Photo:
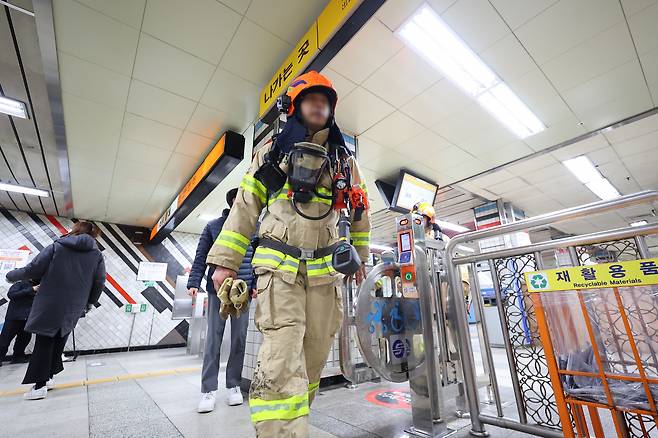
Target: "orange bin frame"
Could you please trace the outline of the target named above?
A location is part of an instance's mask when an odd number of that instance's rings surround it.
[[[584,412],[584,407],[588,410],[591,426],[596,438],[602,438],[606,436],[602,426],[598,410],[605,409],[611,412],[616,432],[618,437],[627,436],[627,427],[625,423],[624,412],[636,415],[644,436],[648,436],[647,428],[642,416],[650,416],[658,426],[658,414],[655,401],[648,384],[658,384],[658,379],[648,377],[637,347],[626,311],[623,304],[619,288],[613,287],[614,298],[620,314],[639,376],[606,372],[589,316],[582,290],[576,289],[571,291],[577,295],[596,363],[598,367],[599,372],[587,372],[561,369],[555,356],[555,352],[541,295],[552,291],[540,292],[534,292],[530,294],[534,304],[538,329],[548,365],[548,369],[555,395],[558,412],[560,417],[565,438],[586,437],[590,436],[588,425]],[[636,409],[617,406],[609,387],[608,379],[627,381],[641,382],[647,395],[650,410]],[[578,399],[565,393],[561,378],[565,375],[583,376],[600,379],[607,399],[607,403],[600,403]],[[573,424],[570,413],[573,415]]]

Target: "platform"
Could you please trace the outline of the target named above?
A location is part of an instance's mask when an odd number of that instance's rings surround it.
[[[51,391],[46,399],[37,401],[24,401],[21,395],[29,386],[20,384],[26,365],[6,364],[0,368],[0,422],[3,426],[0,437],[28,436],[60,438],[104,437],[159,438],[251,437],[255,436],[249,417],[248,405],[229,407],[224,403],[225,393],[221,375],[216,410],[208,414],[197,414],[196,409],[200,394],[200,360],[186,356],[183,348],[84,356],[65,364],[65,370],[56,379],[57,388]],[[322,389],[313,405],[310,418],[311,437],[388,438],[406,437],[402,430],[412,419],[409,408],[380,406],[365,399],[369,393],[391,390],[406,391],[409,385],[386,383],[364,383],[354,391],[341,386]],[[460,420],[448,424],[458,430],[454,437],[468,437],[468,420]],[[491,428],[491,436],[514,438],[527,435]]]

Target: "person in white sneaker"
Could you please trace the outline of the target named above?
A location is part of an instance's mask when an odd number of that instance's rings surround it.
[[[39,282],[39,288],[36,294],[25,326],[25,330],[36,335],[33,350],[22,384],[35,384],[25,395],[25,400],[36,400],[45,398],[48,390],[47,382],[63,370],[62,355],[69,335],[83,314],[97,303],[104,286],[106,274],[104,259],[95,239],[100,235],[100,229],[95,224],[85,221],[80,221],[75,223],[71,231],[45,248],[26,266],[9,271],[6,275],[6,279],[9,283],[30,280]]]
[[[221,217],[209,222],[204,229],[199,241],[187,284],[189,296],[195,296],[207,271],[208,311],[207,331],[201,379],[202,383],[201,387],[202,395],[197,411],[201,413],[206,413],[214,410],[218,385],[218,377],[220,365],[220,352],[224,330],[227,320],[222,319],[219,314],[220,304],[213,283],[210,279],[214,270],[206,265],[206,259],[209,251],[219,234],[230,210],[225,208]],[[243,401],[240,385],[245,350],[246,336],[249,320],[249,312],[244,312],[238,318],[230,317],[231,331],[231,345],[226,372],[226,386],[228,390],[228,395],[226,401],[229,406],[241,405]],[[255,280],[251,263],[253,255],[253,245],[247,245],[246,251],[237,276],[251,286],[252,292],[255,288]],[[226,198],[229,207],[233,205],[238,189],[232,189],[227,193]]]

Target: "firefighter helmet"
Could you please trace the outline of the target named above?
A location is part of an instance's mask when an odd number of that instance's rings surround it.
[[[436,214],[434,207],[430,204],[426,202],[419,202],[414,205],[411,211],[412,213],[416,213],[424,216],[429,219],[430,224],[435,222]]]
[[[310,71],[299,76],[292,82],[288,88],[287,93],[290,99],[290,105],[287,114],[288,116],[292,115],[304,96],[311,92],[321,92],[325,94],[329,101],[332,115],[334,113],[338,97],[336,92],[330,80],[321,74],[315,71]]]

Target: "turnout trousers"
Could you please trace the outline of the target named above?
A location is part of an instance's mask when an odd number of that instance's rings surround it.
[[[335,281],[320,286],[309,286],[305,262],[301,262],[294,284],[284,282],[276,272],[265,272],[260,274],[257,281],[258,295],[255,322],[263,337],[250,390],[249,401],[252,420],[259,438],[305,438],[309,436],[308,421],[309,407],[318,389],[322,370],[326,362],[336,332],[342,320],[342,297]]]

